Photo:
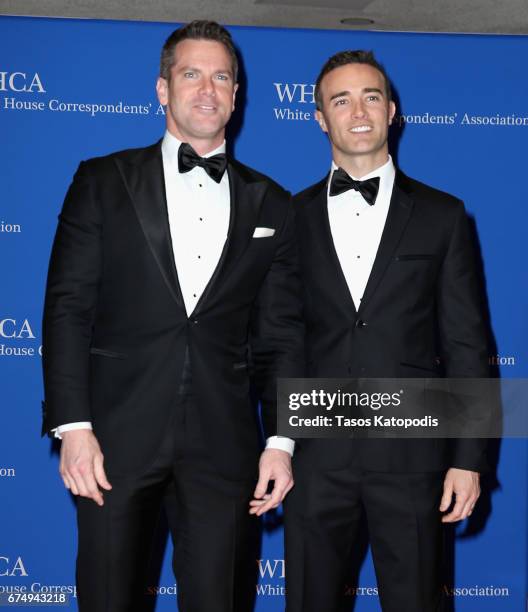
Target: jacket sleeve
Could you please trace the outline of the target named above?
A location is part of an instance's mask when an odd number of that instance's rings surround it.
[[[94,180],[89,171],[89,163],[83,162],[79,166],[65,199],[54,240],[49,267],[43,318],[43,364],[45,399],[43,403],[43,435],[59,425],[71,422],[90,421],[89,366],[89,350],[97,300],[102,258],[102,217],[95,195]]]
[[[277,434],[277,378],[304,377],[304,327],[302,312],[300,277],[298,265],[298,256],[294,225],[293,210],[290,199],[284,196],[284,205],[288,210],[279,234],[274,258],[265,278],[252,309],[250,329],[250,339],[251,357],[254,369],[253,380],[261,405],[262,421],[266,438]]]
[[[487,328],[484,317],[482,293],[472,238],[463,204],[460,201],[456,211],[448,248],[440,275],[438,290],[438,313],[440,338],[446,378],[485,378],[489,377]],[[486,469],[485,453],[487,444],[486,439],[451,439],[451,466],[480,472]],[[478,418],[487,418],[483,415],[474,415]],[[482,411],[486,410],[484,401]]]

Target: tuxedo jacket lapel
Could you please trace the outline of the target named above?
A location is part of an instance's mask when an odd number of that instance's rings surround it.
[[[234,160],[230,159],[227,168],[230,190],[230,218],[227,238],[218,263],[213,274],[199,300],[192,314],[193,316],[199,313],[210,296],[214,294],[215,288],[224,276],[229,274],[238,259],[246,249],[252,237],[267,187],[266,182],[250,172]]]
[[[359,311],[360,314],[372,298],[386,270],[401,239],[410,217],[413,207],[413,202],[407,192],[406,185],[406,177],[399,171],[397,171],[388,213],[378,249],[370,275],[364,292]]]
[[[115,159],[146,238],[163,277],[172,295],[179,307],[184,308],[184,303],[176,269],[169,225],[161,147],[161,141],[138,152],[137,156],[125,161],[121,159]]]
[[[185,307],[176,269],[169,225],[161,148],[160,142],[139,152],[137,156],[128,161],[116,160],[121,174],[145,235],[165,281],[174,299],[181,308]],[[234,160],[230,160],[227,168],[230,186],[230,219],[227,239],[217,266],[194,310],[189,316],[196,316],[211,295],[221,278],[231,270],[235,262],[242,254],[250,242],[267,186],[265,181],[252,174]]]
[[[356,307],[350,293],[334,243],[331,231],[328,210],[327,194],[328,176],[314,187],[314,197],[310,204],[314,209],[313,213],[310,217],[313,235],[318,238],[313,244],[317,244],[324,261],[323,265],[330,275],[333,270],[331,281],[335,288],[335,292],[332,292],[340,302],[349,305],[355,315]]]
[[[413,202],[407,192],[406,177],[401,172],[397,172],[387,218],[373,266],[358,310],[354,303],[335,248],[330,226],[327,201],[327,177],[319,183],[314,186],[313,197],[308,205],[314,208],[313,213],[309,215],[313,235],[319,237],[316,242],[319,246],[321,256],[328,274],[332,271],[332,281],[335,289],[332,293],[341,301],[350,305],[354,313],[360,314],[371,299],[380,283],[387,268],[400,241],[413,209]]]

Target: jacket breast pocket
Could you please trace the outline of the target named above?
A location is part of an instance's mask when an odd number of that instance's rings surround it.
[[[436,255],[430,254],[403,254],[395,256],[395,261],[399,261],[403,262],[408,261],[430,261],[434,259]]]
[[[256,227],[252,236],[253,239],[266,238],[270,238],[274,236],[275,234],[275,230],[274,228],[264,227]]]

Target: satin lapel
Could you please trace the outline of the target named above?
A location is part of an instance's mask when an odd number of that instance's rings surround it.
[[[348,300],[354,313],[356,312],[356,307],[353,300],[338,256],[335,247],[331,231],[328,210],[327,191],[328,177],[321,182],[321,188],[316,194],[310,205],[314,208],[313,214],[309,215],[313,223],[312,232],[321,239],[316,242],[320,245],[320,250],[323,256],[328,261],[327,271],[334,271],[331,277],[334,281],[336,288],[335,296],[340,296],[339,300]]]
[[[116,160],[145,236],[164,279],[174,299],[180,307],[185,308],[176,270],[169,226],[161,147],[159,143],[144,151],[131,161]]]
[[[257,179],[246,170],[230,159],[227,168],[230,191],[230,220],[227,238],[218,263],[213,274],[199,300],[191,316],[197,315],[210,295],[213,294],[219,280],[231,271],[238,258],[243,254],[252,238],[262,202],[267,188],[266,181]]]
[[[361,303],[359,311],[362,312],[372,297],[382,278],[387,268],[400,241],[411,214],[414,204],[411,198],[404,190],[405,182],[405,178],[401,173],[397,172],[386,222],[382,234],[379,246]]]

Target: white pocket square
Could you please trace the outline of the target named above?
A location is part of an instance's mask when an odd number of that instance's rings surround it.
[[[253,238],[259,238],[270,237],[274,235],[275,233],[275,229],[271,228],[263,227],[256,227],[254,231]]]

